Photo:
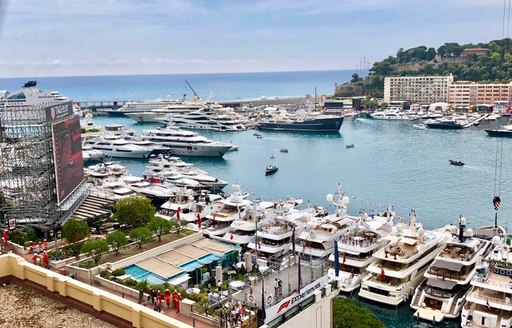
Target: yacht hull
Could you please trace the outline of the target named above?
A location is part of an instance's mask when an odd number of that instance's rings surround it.
[[[301,122],[279,123],[281,122],[259,122],[255,127],[260,130],[277,131],[284,131],[307,132],[338,132],[340,129],[344,119],[341,115],[340,117],[320,119],[305,120]]]

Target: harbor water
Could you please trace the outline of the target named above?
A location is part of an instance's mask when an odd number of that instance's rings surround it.
[[[416,130],[411,122],[379,121],[361,117],[346,117],[339,133],[327,134],[272,132],[259,132],[264,138],[256,138],[254,129],[242,132],[217,132],[195,131],[209,138],[238,145],[239,150],[228,153],[222,158],[182,158],[213,175],[230,183],[224,190],[229,193],[233,183],[237,183],[252,196],[275,201],[289,196],[304,199],[303,207],[318,204],[333,212],[334,208],[325,201],[326,194],[335,192],[338,182],[350,198],[349,213],[356,214],[361,210],[385,210],[390,204],[405,221],[411,209],[415,210],[419,221],[428,229],[456,223],[460,215],[466,216],[469,227],[494,224],[495,211],[491,201],[496,194],[502,199],[498,214],[498,223],[507,228],[512,214],[511,165],[512,139],[499,139],[488,137],[483,129],[506,123],[508,119],[497,121],[482,121],[480,126],[459,130]],[[107,100],[154,99],[166,94],[178,99],[184,93],[191,94],[184,81],[188,80],[202,97],[217,100],[248,99],[267,97],[301,96],[313,93],[316,85],[318,94],[332,94],[335,82],[341,83],[349,80],[352,71],[171,75],[120,77],[95,77],[37,78],[40,88],[45,91],[56,90],[74,100]],[[416,322],[408,305],[388,308],[360,301],[364,305],[370,307],[388,327],[429,327],[432,323]],[[128,117],[105,117],[94,117],[96,124],[121,123],[139,133],[156,125],[136,123]],[[142,176],[147,160],[120,160],[133,175]],[[25,82],[34,78],[19,79],[0,79],[0,88],[14,92]],[[271,164],[280,167],[277,173],[265,177],[265,168]],[[459,320],[437,325],[447,327],[461,326]],[[464,166],[449,165],[449,159],[464,161]],[[288,148],[288,153],[278,152],[282,148]],[[349,144],[353,144],[354,148],[345,148]]]

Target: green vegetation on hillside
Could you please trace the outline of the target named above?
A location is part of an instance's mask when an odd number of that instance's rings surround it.
[[[335,298],[332,300],[333,322],[333,328],[384,328],[385,326],[373,313],[370,309],[359,306],[357,302],[348,298]]]
[[[357,95],[366,95],[377,97],[382,97],[385,76],[447,75],[453,74],[455,81],[502,82],[508,83],[512,78],[512,40],[507,38],[502,40],[496,40],[485,43],[458,45],[458,43],[446,43],[438,48],[420,46],[405,50],[401,47],[395,56],[391,56],[379,62],[375,62],[370,70],[369,76],[362,80],[353,77],[351,83],[343,86],[352,86],[345,90],[337,91],[337,96],[347,96],[347,91],[354,90],[353,85],[361,86],[362,94]],[[463,50],[470,48],[484,48],[489,50],[486,54],[473,54],[461,57]]]

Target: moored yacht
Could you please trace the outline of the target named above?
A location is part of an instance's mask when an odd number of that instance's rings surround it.
[[[461,314],[461,327],[491,327],[508,328],[512,327],[512,284],[511,280],[512,274],[512,247],[505,240],[505,235],[502,239],[497,235],[492,238],[492,250],[481,264],[476,269],[476,273],[471,282],[471,288],[466,298]]]
[[[222,106],[217,107],[207,106],[195,111],[182,114],[167,114],[161,122],[170,123],[181,128],[221,131],[242,131],[246,129],[242,122],[241,117],[230,108],[226,108]]]
[[[159,108],[153,108],[150,110],[125,113],[124,114],[129,117],[140,123],[158,123],[162,122],[167,115],[175,115],[182,114],[197,110],[205,106],[205,103],[199,99],[195,98],[191,102],[184,101],[180,102],[158,107]]]
[[[211,238],[224,236],[227,232],[231,230],[231,225],[234,220],[243,216],[245,211],[252,203],[251,201],[244,199],[240,196],[240,186],[236,184],[232,186],[233,192],[231,196],[218,202],[218,206],[212,210],[210,214],[206,218],[210,221],[209,225],[203,229],[204,234]]]
[[[409,120],[407,121],[413,120],[418,118],[420,118],[414,115],[410,115],[403,112],[396,110],[390,109],[388,110],[380,111],[370,114],[370,117],[377,120]]]
[[[221,157],[228,152],[234,145],[210,140],[193,132],[174,128],[169,127],[163,128],[149,130],[145,130],[140,139],[151,141],[169,148],[167,153],[173,155],[216,157]]]
[[[383,237],[394,234],[392,218],[383,217],[381,216],[370,218],[367,215],[363,214],[356,224],[338,240],[339,268],[338,277],[334,267],[328,270],[329,280],[338,280],[341,285],[341,292],[349,293],[360,287],[362,277],[366,274],[366,268],[377,259],[372,255],[386,245],[389,240]],[[335,257],[332,253],[328,259],[335,265]]]
[[[94,138],[83,141],[84,145],[90,146],[94,149],[102,151],[106,155],[110,157],[129,158],[140,158],[145,159],[151,154],[152,150],[147,148],[135,145],[117,136],[105,136],[103,137]]]
[[[429,231],[425,231],[422,227],[416,220],[414,213],[406,227],[401,223],[397,224],[397,236],[388,236],[389,242],[385,247],[374,254],[377,260],[368,266],[366,270],[369,274],[364,277],[361,282],[361,287],[359,291],[359,296],[376,302],[395,306],[407,300],[411,294],[423,278],[423,274],[427,269],[430,263],[439,252],[447,237],[443,231],[439,230]]]
[[[476,272],[477,268],[486,254],[490,245],[490,241],[473,237],[474,235],[472,228],[465,231],[466,223],[465,218],[459,218],[459,228],[450,225],[452,236],[443,249],[437,256],[424,275],[426,279],[417,287],[413,298],[410,305],[413,309],[417,310],[414,316],[430,321],[439,322],[446,318],[453,319],[459,316],[472,279]]]

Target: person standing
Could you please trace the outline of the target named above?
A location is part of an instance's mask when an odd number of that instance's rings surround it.
[[[44,251],[42,257],[42,266],[46,268],[48,268],[49,264],[48,257],[48,255],[46,251]]]
[[[168,309],[169,307],[170,309],[171,295],[171,294],[169,290],[167,289],[164,294],[165,301]]]
[[[32,256],[32,261],[34,265],[37,265],[38,263],[37,264],[38,260],[37,253],[34,253],[33,258]]]
[[[141,304],[143,299],[144,293],[142,288],[140,288],[139,291],[139,298],[138,303]]]
[[[47,239],[44,239],[43,246],[44,250],[46,251],[48,247],[48,243]]]

